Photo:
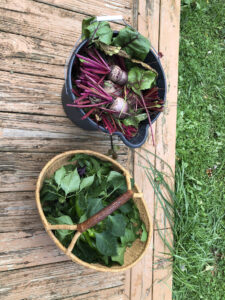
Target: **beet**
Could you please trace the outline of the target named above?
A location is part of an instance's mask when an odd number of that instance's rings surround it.
[[[109,73],[108,78],[115,83],[119,84],[120,85],[125,85],[127,83],[128,77],[127,72],[123,71],[118,65],[113,65],[111,68],[111,72]]]
[[[110,80],[106,80],[104,81],[104,85],[103,87],[107,94],[109,94],[111,96],[118,97],[116,96],[121,96],[123,92],[122,88],[120,87],[122,86],[117,85]]]
[[[128,110],[128,105],[126,101],[123,99],[125,98],[117,97],[114,101],[112,105],[110,107],[111,111],[112,110],[116,112],[114,114],[118,117],[122,119],[122,118],[126,117],[126,114]]]

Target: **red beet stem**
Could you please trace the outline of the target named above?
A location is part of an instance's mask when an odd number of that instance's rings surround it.
[[[102,77],[98,82],[99,85],[103,82],[106,76],[105,74],[103,77],[102,75]]]
[[[67,106],[68,106],[80,108],[95,107],[96,107],[107,104],[109,102],[100,102],[102,103],[98,103],[87,105],[81,105],[77,104],[79,105],[67,104]]]
[[[81,75],[85,76],[83,75],[85,74],[89,75],[91,77],[96,80],[99,80],[101,78],[95,74],[92,73],[86,70],[87,69],[80,68],[81,72],[83,73],[85,73]]]
[[[91,103],[89,100],[85,100],[87,101],[81,101],[80,103],[80,101],[76,104],[79,105],[83,105]]]
[[[74,103],[76,103],[82,100],[87,98],[88,96],[88,95],[86,92],[85,94],[79,97],[74,100]]]
[[[109,113],[109,114],[112,113],[119,113],[117,111],[103,107],[100,107],[100,109],[105,111]],[[123,114],[126,114],[127,116],[131,116],[131,114],[123,112]]]
[[[79,92],[74,89],[72,89],[72,93],[76,95],[78,97],[81,95],[78,93]]]
[[[93,50],[92,52],[89,48],[87,51],[87,54],[94,60],[99,63],[100,63],[99,59],[94,55]]]
[[[92,65],[96,65],[95,66],[100,68],[104,67],[105,69],[105,66],[91,59],[78,54],[77,53],[77,57],[86,61],[92,64]],[[83,63],[82,61],[81,63]]]
[[[87,75],[86,76],[88,80],[89,78],[90,82],[91,80],[93,84],[101,91],[108,97],[110,97],[112,101],[112,97],[100,86],[97,82]]]
[[[113,133],[113,127],[112,129],[111,124],[108,120],[103,114],[102,116],[102,120],[106,129],[109,131],[110,135]]]
[[[85,91],[88,91],[97,95],[103,98],[109,100],[107,101],[111,101],[111,98],[110,98],[104,94],[103,94],[99,92],[95,89],[91,88],[88,87],[83,85],[84,84],[79,84],[79,87],[83,88]]]
[[[114,119],[110,113],[110,117],[112,121],[113,127],[114,132],[117,131],[117,127]]]
[[[86,70],[92,72],[96,74],[106,74],[106,75],[110,73],[110,71],[103,71],[98,69],[94,69],[86,68]]]
[[[93,48],[94,51],[103,64],[106,66],[109,71],[111,71],[111,69],[108,64],[104,61],[100,54],[97,50],[96,48]]]
[[[111,96],[104,92],[100,89],[99,88],[99,87],[94,84],[93,84],[90,82],[88,82],[88,84],[91,88],[92,87],[100,93],[103,93],[111,102],[113,100]]]
[[[95,111],[95,107],[91,108],[93,109],[89,109],[91,110],[83,116],[82,119],[83,120],[87,118]]]
[[[146,106],[146,104],[142,94],[142,92],[140,92],[140,96],[142,101],[147,114],[148,119],[151,131],[153,146],[155,146],[154,137],[153,132],[152,125],[149,112]]]
[[[87,68],[96,69],[104,71],[108,71],[108,69],[104,66],[98,66],[94,64],[88,63],[84,63],[86,62],[82,63],[82,67]]]

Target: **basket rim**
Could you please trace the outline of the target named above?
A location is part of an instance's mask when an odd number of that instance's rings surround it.
[[[48,161],[42,169],[38,177],[36,185],[35,196],[37,208],[39,213],[40,217],[45,229],[50,237],[55,243],[57,247],[63,251],[71,260],[84,266],[98,271],[105,272],[121,272],[129,269],[134,266],[137,262],[141,260],[145,253],[150,243],[152,237],[153,229],[151,218],[148,209],[147,205],[143,197],[141,198],[149,224],[148,228],[146,228],[148,232],[148,238],[146,242],[143,250],[139,257],[133,262],[125,266],[118,266],[108,267],[100,264],[88,263],[80,259],[71,252],[68,255],[67,250],[55,236],[50,228],[49,229],[49,224],[44,214],[40,200],[40,196],[41,182],[46,172],[51,165],[56,161],[61,158],[80,153],[86,154],[97,157],[101,159],[109,161],[118,168],[123,171],[124,175],[126,174],[131,178],[130,174],[121,164],[109,157],[101,153],[90,150],[70,150],[57,155]],[[139,187],[135,184],[134,186],[138,193],[140,193]]]

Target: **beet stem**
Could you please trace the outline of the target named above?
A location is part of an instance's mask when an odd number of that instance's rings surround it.
[[[79,105],[67,104],[67,106],[75,107],[80,108],[95,107],[96,107],[107,104],[109,102],[100,102],[102,103],[98,103],[87,105]]]
[[[142,92],[140,92],[140,95],[145,109],[147,114],[150,127],[151,131],[153,145],[154,147],[155,145],[153,132],[152,125],[149,112],[146,106],[146,104],[142,94]]]

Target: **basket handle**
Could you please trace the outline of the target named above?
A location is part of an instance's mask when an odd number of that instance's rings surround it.
[[[132,197],[134,193],[132,190],[128,190],[127,192],[120,196],[113,202],[85,221],[79,224],[77,224],[77,231],[79,231],[81,233],[90,228],[94,226],[98,223],[103,220],[117,209],[124,204]]]

